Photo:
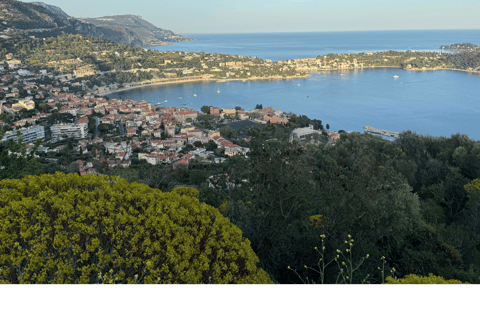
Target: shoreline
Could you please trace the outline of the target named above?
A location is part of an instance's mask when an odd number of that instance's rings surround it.
[[[140,83],[135,83],[133,87],[119,89],[110,91],[102,94],[102,95],[106,96],[111,94],[134,89],[138,88],[142,88],[152,86],[158,86],[170,84],[177,84],[195,82],[215,82],[222,83],[232,81],[240,81],[244,82],[251,81],[280,80],[285,80],[309,78],[311,73],[334,71],[366,69],[383,68],[393,68],[408,71],[422,72],[429,71],[444,70],[457,71],[480,74],[480,70],[469,70],[450,68],[426,68],[428,69],[410,68],[406,69],[404,68],[393,66],[370,66],[368,67],[337,68],[329,69],[314,69],[312,68],[307,71],[307,75],[301,76],[293,76],[285,78],[283,77],[254,78],[240,79],[239,78],[233,79],[190,79],[180,80],[164,81],[156,83],[148,83],[144,84]],[[90,90],[86,92],[94,94],[95,92]]]
[[[111,94],[134,89],[152,86],[159,86],[169,84],[176,84],[194,82],[218,82],[220,83],[234,81],[240,81],[244,82],[251,81],[279,80],[286,80],[295,79],[308,78],[311,76],[308,74],[304,76],[294,76],[286,78],[280,77],[256,78],[238,79],[240,78],[232,79],[199,79],[177,80],[167,81],[155,83],[141,84],[143,83],[135,83],[138,84],[128,88],[123,88],[115,90],[110,91],[107,93],[102,94],[104,95],[109,95]],[[87,91],[87,93],[95,93],[92,91]]]
[[[323,69],[313,70],[309,72],[313,72],[333,71],[346,70],[351,70],[364,69],[385,68],[393,68],[408,71],[421,71],[419,72],[426,71],[447,70],[455,71],[459,71],[471,73],[480,73],[480,70],[476,71],[477,70],[469,70],[450,68],[428,68],[424,69],[414,68],[407,68],[409,69],[399,67],[391,66],[371,66],[367,67],[361,67],[345,68]]]

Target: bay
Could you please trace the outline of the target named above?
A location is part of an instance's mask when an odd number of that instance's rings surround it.
[[[185,106],[199,111],[204,104],[222,108],[230,108],[238,106],[250,111],[257,104],[272,106],[285,112],[291,112],[322,120],[324,125],[329,124],[331,131],[346,130],[363,132],[363,126],[368,125],[376,128],[400,132],[409,129],[418,133],[436,136],[449,136],[455,133],[464,133],[474,140],[480,140],[480,78],[478,74],[447,70],[439,70],[431,72],[417,72],[391,68],[379,68],[320,72],[314,73],[307,79],[276,81],[258,81],[200,82],[143,87],[110,94],[110,98],[130,99],[139,101],[144,100],[154,104],[168,100],[163,106]],[[318,33],[303,34],[300,40],[297,33],[283,38],[276,34],[263,34],[263,41],[257,34],[225,35],[209,35],[205,43],[197,36],[197,41],[174,44],[184,48],[179,51],[212,52],[255,56],[274,60],[313,57],[319,54],[396,50],[419,50],[439,51],[439,46],[460,42],[480,43],[480,30],[440,30],[436,31],[341,32],[324,33],[322,43],[318,44]],[[238,48],[229,48],[228,37],[243,39]],[[319,46],[326,48],[324,52],[319,52]],[[299,49],[302,44],[305,50]]]

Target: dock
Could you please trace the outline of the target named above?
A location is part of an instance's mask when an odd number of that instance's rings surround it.
[[[386,136],[398,138],[399,134],[398,132],[389,131],[387,130],[377,129],[367,125],[363,127],[365,133],[372,133],[381,135]]]

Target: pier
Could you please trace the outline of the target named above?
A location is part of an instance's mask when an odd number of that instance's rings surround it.
[[[398,132],[389,131],[387,130],[377,129],[367,125],[363,127],[365,133],[372,133],[391,137],[398,138],[399,134]]]

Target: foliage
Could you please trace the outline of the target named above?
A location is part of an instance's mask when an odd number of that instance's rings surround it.
[[[393,277],[389,276],[386,278],[387,284],[470,284],[467,282],[464,283],[458,280],[446,280],[442,277],[433,275],[431,273],[427,276],[419,276],[414,274],[410,274],[401,279],[394,279]]]
[[[6,179],[0,182],[0,218],[2,229],[0,236],[0,282],[8,283],[272,283],[267,273],[254,265],[259,260],[240,230],[214,208],[198,201],[195,190],[183,187],[167,194],[142,184],[134,183],[128,184],[125,180],[114,177],[68,174],[57,173],[53,175],[29,176],[21,180]]]

